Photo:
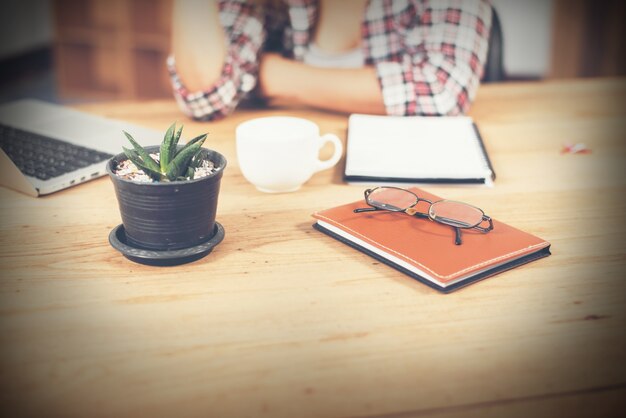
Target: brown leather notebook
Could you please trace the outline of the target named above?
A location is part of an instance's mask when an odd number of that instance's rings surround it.
[[[441,292],[447,293],[509,269],[550,255],[550,243],[540,238],[493,219],[494,229],[487,233],[466,229],[462,231],[463,244],[455,245],[454,228],[426,219],[421,219],[402,213],[384,211],[353,213],[353,209],[367,207],[366,201],[362,200],[318,212],[312,215],[317,221],[313,226],[318,230],[353,247]],[[409,188],[419,196],[434,201],[442,199],[417,188]]]

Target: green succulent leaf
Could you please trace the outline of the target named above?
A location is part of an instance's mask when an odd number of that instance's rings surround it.
[[[159,160],[152,158],[148,152],[126,131],[122,131],[132,145],[132,149],[123,148],[124,152],[128,159],[149,176],[156,181],[169,181],[193,179],[195,174],[195,169],[201,165],[203,159],[201,147],[207,137],[206,133],[195,137],[179,148],[178,144],[182,134],[183,126],[177,127],[175,122],[167,129],[159,150]]]
[[[189,146],[185,146],[185,148],[178,152],[176,156],[170,163],[167,170],[166,175],[170,180],[174,180],[183,175],[187,174],[187,170],[189,167],[189,163],[195,154],[199,151],[201,146],[201,142],[197,142]]]
[[[197,144],[199,145],[199,147],[202,145],[205,140],[207,136],[207,134],[206,133],[196,137],[189,141],[177,152],[176,156],[180,155],[181,153]]]
[[[183,128],[182,124],[176,133],[175,133],[170,151],[169,157],[169,161],[173,160],[175,156],[177,153],[177,146],[182,133]]]
[[[153,171],[160,172],[159,164],[155,161],[143,147],[137,143],[131,135],[125,131],[123,131],[127,138],[129,140],[138,156],[141,158],[142,164],[149,169]]]
[[[151,178],[156,181],[160,181],[163,176],[159,171],[155,171],[145,166],[141,159],[136,151],[128,149],[123,147],[124,152],[128,159]]]
[[[202,151],[202,149],[199,149],[195,154],[192,159],[189,166],[194,169],[200,167],[201,164],[203,160]]]
[[[172,147],[176,148],[173,144],[175,133],[176,125],[174,122],[168,129],[160,146],[160,171],[165,172],[170,161],[170,157],[172,154]]]
[[[140,160],[140,159],[136,151],[123,147],[123,151],[127,158],[133,162],[133,164],[135,159]]]

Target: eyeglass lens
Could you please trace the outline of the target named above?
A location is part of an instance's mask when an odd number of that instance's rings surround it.
[[[448,200],[444,200],[433,203],[430,207],[428,214],[431,219],[454,227],[469,228],[476,226],[482,222],[484,213],[479,209],[465,203]],[[415,205],[418,201],[418,197],[408,190],[390,187],[382,187],[373,190],[368,196],[367,200],[370,205],[382,209],[392,211],[403,211]]]
[[[408,191],[399,188],[381,187],[382,188],[375,189],[368,195],[367,200],[370,205],[382,209],[393,211],[402,211],[416,204],[418,199],[415,195]]]
[[[445,200],[433,203],[429,209],[429,215],[433,220],[453,226],[464,228],[471,228],[478,225],[482,222],[484,213],[479,209],[469,205],[460,202]]]

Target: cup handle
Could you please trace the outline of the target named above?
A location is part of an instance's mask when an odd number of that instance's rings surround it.
[[[326,134],[318,138],[319,144],[318,151],[328,142],[332,142],[334,146],[334,152],[332,156],[328,159],[324,161],[318,160],[316,165],[315,172],[321,171],[332,167],[337,164],[342,155],[343,150],[343,146],[341,141],[336,135],[332,134]]]

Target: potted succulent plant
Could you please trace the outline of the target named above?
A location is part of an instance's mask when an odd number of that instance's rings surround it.
[[[154,264],[172,264],[189,261],[189,257],[206,255],[224,236],[223,228],[215,221],[220,183],[226,163],[225,157],[218,152],[201,147],[208,134],[199,135],[183,145],[179,144],[182,132],[182,125],[177,131],[176,124],[172,124],[167,131],[161,144],[144,148],[135,141],[131,134],[124,132],[132,147],[112,158],[107,165],[107,171],[114,185],[123,223],[112,232],[109,238],[112,245],[132,260]]]

